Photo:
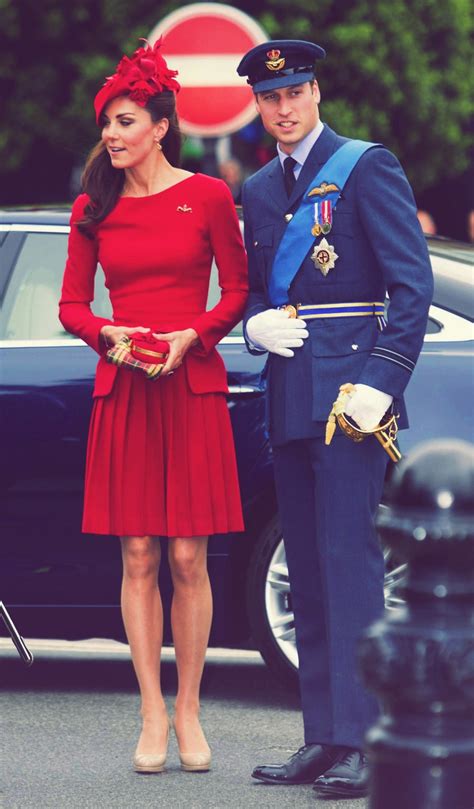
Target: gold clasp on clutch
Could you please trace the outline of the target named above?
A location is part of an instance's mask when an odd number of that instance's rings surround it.
[[[134,371],[142,371],[148,379],[153,380],[158,379],[166,361],[166,355],[161,353],[145,351],[140,349],[144,353],[153,355],[158,358],[162,358],[162,361],[157,363],[144,362],[132,356],[133,341],[127,335],[123,335],[121,339],[111,348],[106,352],[106,361],[111,363],[119,367],[124,367]]]

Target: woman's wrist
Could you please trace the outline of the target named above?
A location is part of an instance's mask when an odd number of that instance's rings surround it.
[[[200,338],[194,328],[189,328],[183,331],[186,335],[189,349],[190,348],[196,345],[200,342]]]
[[[110,328],[108,325],[104,325],[100,330],[100,334],[103,341],[104,345],[108,348],[112,347],[112,343],[109,338],[107,334],[106,330]]]

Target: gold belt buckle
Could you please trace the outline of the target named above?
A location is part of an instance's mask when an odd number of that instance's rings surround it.
[[[298,309],[299,303],[295,306],[291,304],[287,304],[283,306],[282,305],[282,310],[288,312],[289,317],[290,319],[294,319],[298,318]]]

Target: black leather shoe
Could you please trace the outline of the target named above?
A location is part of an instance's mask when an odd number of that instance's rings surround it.
[[[275,764],[257,766],[252,773],[252,777],[266,783],[284,785],[293,785],[311,783],[318,776],[326,771],[334,762],[340,752],[341,748],[326,745],[314,744],[303,745],[287,762],[279,765]]]
[[[348,748],[343,749],[339,748],[339,755],[334,764],[316,779],[313,788],[319,797],[350,798],[363,797],[368,794],[369,767],[367,757],[362,751]]]

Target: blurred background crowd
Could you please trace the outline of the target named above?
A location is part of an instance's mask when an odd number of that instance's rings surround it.
[[[474,190],[472,121],[473,109],[471,44],[473,25],[469,0],[346,0],[343,4],[337,0],[236,0],[232,6],[253,16],[270,38],[298,38],[319,42],[329,55],[317,68],[322,97],[321,118],[341,134],[381,142],[398,155],[414,189],[424,231],[474,242]],[[67,203],[78,194],[85,157],[99,137],[92,110],[92,100],[105,75],[112,74],[121,52],[133,53],[140,37],[146,37],[164,16],[186,5],[175,1],[129,0],[0,0],[0,83],[2,106],[0,133],[0,206]],[[274,145],[257,118],[238,131],[224,137],[185,137],[182,166],[224,178],[238,204],[243,180],[275,155]]]

